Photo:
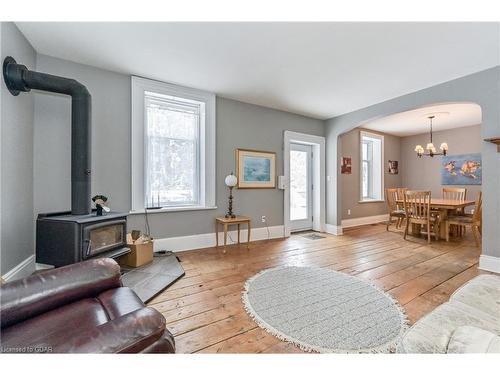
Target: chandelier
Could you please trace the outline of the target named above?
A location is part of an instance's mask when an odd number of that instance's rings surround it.
[[[436,153],[436,149],[433,143],[433,119],[436,117],[433,115],[430,116],[427,117],[430,121],[430,143],[428,143],[426,147],[427,152],[426,154],[424,149],[421,145],[417,145],[415,148],[415,153],[416,151],[418,157],[427,156],[433,157],[437,155],[446,155],[448,150],[448,144],[443,142],[440,146],[441,153]]]

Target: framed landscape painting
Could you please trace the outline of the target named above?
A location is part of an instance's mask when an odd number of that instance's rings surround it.
[[[238,184],[237,188],[275,188],[276,184],[276,153],[272,152],[261,151],[242,149],[236,149],[236,160]]]
[[[442,170],[441,168],[442,185],[481,185],[482,181],[482,162],[480,153],[475,153],[473,154],[451,155],[444,156],[442,159]]]

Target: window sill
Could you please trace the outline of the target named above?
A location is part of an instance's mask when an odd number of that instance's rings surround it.
[[[217,209],[217,206],[186,206],[184,207],[164,207],[157,209],[148,209],[147,212],[149,214],[162,213],[173,212],[192,211],[209,210],[213,210]],[[145,214],[145,210],[141,210],[133,210],[129,211],[129,214],[132,215],[141,214]]]
[[[366,203],[381,203],[385,202],[385,200],[373,199],[368,199],[364,200],[361,200],[357,202],[361,204]]]

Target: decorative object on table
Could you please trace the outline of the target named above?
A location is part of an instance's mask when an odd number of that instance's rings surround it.
[[[442,185],[481,185],[482,181],[482,162],[480,153],[473,153],[475,154],[451,155],[443,157],[441,173]]]
[[[223,253],[227,252],[226,251],[227,240],[228,232],[228,227],[231,225],[237,225],[237,243],[240,244],[240,224],[247,224],[247,248],[248,250],[251,236],[251,218],[244,216],[237,216],[233,218],[221,217],[217,217],[215,220],[215,227],[216,245],[218,248],[219,244],[218,234],[219,232],[219,225],[222,225],[224,230],[224,248]]]
[[[342,157],[341,168],[341,173],[344,174],[351,174],[352,172],[352,161],[351,157]]]
[[[389,160],[388,163],[388,173],[391,174],[397,175],[398,173],[398,161]]]
[[[242,298],[245,309],[261,328],[280,339],[294,344],[306,351],[348,353],[370,353],[394,351],[407,327],[407,320],[404,312],[393,297],[377,287],[362,279],[326,268],[286,266],[264,270],[246,281]]]
[[[225,181],[226,186],[228,186],[229,190],[228,213],[224,216],[227,218],[234,218],[236,217],[233,212],[232,210],[233,206],[232,205],[233,201],[233,197],[232,193],[234,186],[236,186],[238,181],[237,177],[231,171],[231,175],[226,176]]]
[[[96,196],[92,197],[92,201],[94,202],[96,209],[96,216],[102,216],[103,214],[103,210],[106,212],[110,212],[110,208],[106,206],[106,201],[107,203],[108,199],[106,196],[102,195],[94,195]]]
[[[276,186],[276,152],[271,152],[241,149],[237,149],[236,152],[237,178],[237,187],[241,189],[248,188],[270,188],[274,189]]]
[[[444,142],[440,144],[440,148],[441,152],[439,154],[437,151],[433,143],[433,119],[437,116],[435,115],[431,115],[427,117],[430,121],[430,143],[428,143],[426,147],[427,152],[426,154],[424,148],[420,145],[416,145],[415,149],[415,153],[416,151],[418,157],[427,156],[433,157],[435,156],[442,155],[446,156],[446,155],[448,151],[448,144]]]

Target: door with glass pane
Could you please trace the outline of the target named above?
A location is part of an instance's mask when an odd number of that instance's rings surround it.
[[[312,229],[312,187],[312,146],[292,143],[290,149],[290,223],[291,231],[296,231]]]

